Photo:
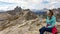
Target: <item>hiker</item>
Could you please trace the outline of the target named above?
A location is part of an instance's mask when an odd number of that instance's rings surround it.
[[[46,23],[48,24],[40,29],[39,30],[40,34],[44,34],[45,31],[50,32],[52,32],[52,34],[57,34],[56,23],[56,17],[54,15],[52,10],[49,10],[47,13]]]

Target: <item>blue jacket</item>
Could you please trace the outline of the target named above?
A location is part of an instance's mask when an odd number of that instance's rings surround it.
[[[56,22],[56,17],[54,16],[53,15],[49,21],[49,17],[47,15],[46,23],[51,25],[47,27],[50,28],[51,28],[55,26]]]

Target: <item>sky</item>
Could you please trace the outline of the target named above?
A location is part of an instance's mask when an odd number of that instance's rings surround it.
[[[0,10],[12,10],[17,6],[18,6],[24,9],[41,9],[45,8],[49,9],[58,8],[60,7],[60,0],[0,0]]]

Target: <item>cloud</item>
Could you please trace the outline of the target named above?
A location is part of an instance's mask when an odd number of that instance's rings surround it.
[[[21,0],[0,0],[0,1],[9,2],[13,3],[17,3]]]
[[[12,5],[15,5],[16,3],[4,2],[0,1],[0,6]]]
[[[11,9],[17,7],[15,6],[19,6],[25,9],[29,8],[30,9],[38,9],[49,8],[47,9],[59,8],[60,6],[60,0],[0,0],[0,7],[3,7],[7,10],[7,8]],[[0,9],[1,9],[2,8],[0,8]]]
[[[4,11],[9,10],[13,10],[17,5],[17,3],[12,2],[2,1],[0,0],[0,10],[6,10]]]
[[[60,1],[58,0],[43,0],[41,4],[44,5],[42,6],[49,9],[58,8],[60,7]]]
[[[48,1],[42,1],[43,4],[48,4],[50,2]]]
[[[4,10],[4,11],[8,10],[12,10],[17,6],[0,6],[0,10]]]

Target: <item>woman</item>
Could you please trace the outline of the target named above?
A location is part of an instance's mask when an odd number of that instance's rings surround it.
[[[47,25],[43,27],[39,30],[40,32],[40,34],[44,34],[45,31],[50,32],[52,32],[52,34],[57,34],[57,30],[55,26],[56,22],[56,18],[53,14],[53,11],[52,10],[48,10],[50,11],[48,12],[46,21]]]

